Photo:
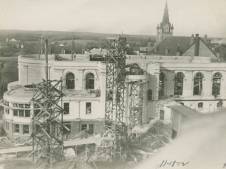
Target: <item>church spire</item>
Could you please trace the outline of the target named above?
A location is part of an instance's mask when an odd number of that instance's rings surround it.
[[[169,23],[169,18],[168,5],[166,0],[166,2],[164,12],[163,18],[162,19],[162,23]]]
[[[166,1],[163,17],[161,22],[157,27],[157,41],[159,42],[168,37],[173,35],[173,31],[174,27],[173,26],[170,22],[169,20],[169,16],[168,7],[167,0]]]

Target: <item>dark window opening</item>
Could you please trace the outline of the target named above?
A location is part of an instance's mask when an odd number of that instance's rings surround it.
[[[20,117],[24,117],[24,110],[19,110],[19,115]]]
[[[221,81],[222,76],[221,73],[218,72],[213,75],[212,88],[212,95],[215,96],[215,97],[220,95]]]
[[[203,108],[203,103],[201,102],[199,103],[198,104],[198,108]]]
[[[83,130],[87,130],[87,124],[82,124],[81,127],[82,132]]]
[[[184,74],[182,72],[178,72],[175,77],[175,82],[174,91],[174,95],[176,95],[181,96],[183,93],[183,88]]]
[[[140,68],[138,64],[133,64],[129,69],[129,75],[143,75],[144,73],[142,69]]]
[[[86,76],[86,89],[94,89],[94,74],[92,73],[88,73]]]
[[[19,108],[24,108],[24,104],[19,104]]]
[[[149,102],[150,101],[152,100],[152,90],[150,89],[149,88],[147,94],[148,98],[147,96]]]
[[[201,95],[202,94],[203,82],[202,83],[203,79],[203,74],[199,72],[197,73],[196,74],[194,78],[194,82],[193,95]]]
[[[25,104],[25,108],[30,108],[30,104]]]
[[[89,124],[88,134],[89,132],[89,134],[93,134],[94,132],[94,125],[93,124]]]
[[[165,76],[165,75],[162,71],[159,76],[159,97],[165,96],[164,95],[165,85],[165,79],[166,81]]]
[[[13,110],[13,115],[16,116],[18,116],[18,110],[16,109]]]
[[[14,131],[15,133],[19,133],[20,128],[19,130],[19,124],[14,124]]]
[[[74,89],[75,87],[75,83],[74,85],[75,81],[75,78],[73,73],[67,73],[66,76],[66,88],[69,89]]]
[[[30,117],[30,110],[25,110],[25,117]]]
[[[160,120],[164,120],[164,110],[160,110]]]
[[[86,114],[91,114],[91,102],[87,102],[86,105]]]
[[[64,103],[64,114],[69,114],[69,103]]]
[[[23,134],[29,134],[29,125],[23,125]]]
[[[223,103],[221,99],[217,104],[217,108],[222,108],[223,107]]]

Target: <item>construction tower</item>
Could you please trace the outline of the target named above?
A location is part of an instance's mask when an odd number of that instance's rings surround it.
[[[125,146],[123,146],[123,142],[126,140],[127,134],[125,122],[125,98],[126,86],[125,82],[126,74],[126,38],[124,37],[119,37],[119,39],[115,39],[111,41],[109,52],[107,56],[106,57],[106,89],[105,118],[105,122],[106,130],[111,130],[114,134],[114,139],[115,139],[113,151],[113,155],[117,158],[121,158],[123,153],[123,148],[124,150]]]
[[[38,161],[39,159],[43,159],[47,160],[50,165],[54,162],[58,160],[63,160],[63,131],[65,128],[63,125],[63,113],[64,111],[62,107],[62,99],[63,95],[62,90],[62,82],[60,79],[59,81],[49,80],[48,75],[49,68],[48,65],[48,42],[46,39],[45,44],[46,70],[46,79],[42,82],[36,85],[34,91],[35,89],[34,95],[32,99],[33,106],[34,108],[32,120],[32,128],[33,150],[33,160]]]

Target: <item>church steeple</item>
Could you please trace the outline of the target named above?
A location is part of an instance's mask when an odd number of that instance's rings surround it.
[[[157,27],[157,41],[159,42],[168,37],[173,35],[173,31],[174,27],[173,26],[170,22],[169,18],[168,5],[166,0],[166,2],[163,16],[162,21]]]
[[[169,18],[168,5],[166,0],[166,2],[164,12],[163,18],[162,19],[162,23],[169,23]]]

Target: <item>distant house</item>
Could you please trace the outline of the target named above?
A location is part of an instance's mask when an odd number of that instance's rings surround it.
[[[104,61],[104,59],[108,52],[107,49],[98,48],[94,48],[89,51],[85,53],[88,54],[90,58],[90,60],[95,61]]]
[[[140,47],[139,52],[141,54],[146,54],[147,55],[149,51],[149,47]]]
[[[106,49],[98,48],[94,48],[92,49],[88,52],[92,55],[99,55],[103,56],[107,55],[107,51],[108,52]]]
[[[8,41],[10,42],[16,42],[18,41],[14,38],[13,38]]]

